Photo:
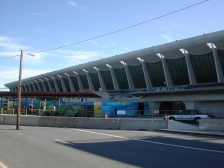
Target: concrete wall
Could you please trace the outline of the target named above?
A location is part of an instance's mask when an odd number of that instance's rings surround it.
[[[163,120],[144,119],[120,119],[120,129],[127,130],[154,130],[163,129],[167,129],[167,121]]]
[[[55,127],[69,127],[76,128],[77,126],[77,118],[73,117],[50,117],[42,116],[41,118],[40,116],[39,126]]]
[[[5,115],[0,115],[0,124],[4,124],[5,120]]]
[[[37,116],[22,116],[21,114],[20,119],[20,125],[29,126],[38,126],[39,124],[39,118],[41,117]],[[15,115],[5,115],[5,120],[4,124],[7,125],[16,125],[17,121],[17,116]]]
[[[114,119],[110,118],[112,119],[96,118],[78,118],[78,123],[77,128],[82,128],[99,129],[119,129],[120,127],[119,119]]]
[[[201,130],[216,131],[224,131],[224,119],[201,119],[199,122],[199,129]]]
[[[199,127],[197,126],[184,123],[176,121],[170,120],[168,120],[168,129],[175,130],[183,130],[194,131],[198,131],[199,129]]]

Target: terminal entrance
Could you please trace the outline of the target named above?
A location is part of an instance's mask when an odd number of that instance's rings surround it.
[[[158,113],[163,114],[167,113],[169,114],[173,113],[179,110],[183,110],[186,109],[184,102],[180,102],[182,101],[178,102],[162,102],[161,101],[159,110],[160,112]]]

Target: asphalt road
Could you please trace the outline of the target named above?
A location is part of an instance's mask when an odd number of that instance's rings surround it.
[[[142,167],[149,168],[190,168],[201,168],[199,167],[208,168],[224,168],[224,139],[208,137],[202,137],[164,133],[149,131],[137,131],[115,130],[76,129],[68,128],[36,127],[21,126],[21,130],[15,130],[15,127],[10,125],[0,125],[0,161],[5,164],[8,168],[38,168],[42,167],[49,168],[90,168],[94,167],[99,168]]]

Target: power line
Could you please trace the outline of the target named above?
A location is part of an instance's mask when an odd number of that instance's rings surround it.
[[[205,0],[203,1],[202,1],[198,3],[191,5],[169,13],[156,17],[152,19],[147,20],[133,25],[120,29],[114,31],[101,35],[97,36],[84,40],[76,42],[70,44],[57,47],[45,50],[39,51],[32,54],[42,53],[63,48],[74,45],[78,44],[92,40],[100,38],[106,36],[122,31],[128,29],[144,24],[148,22],[149,22],[165,17],[181,11],[191,8],[204,3],[209,1],[210,0]],[[16,56],[10,56],[12,57],[7,57],[0,59],[0,60],[9,58],[14,57]]]

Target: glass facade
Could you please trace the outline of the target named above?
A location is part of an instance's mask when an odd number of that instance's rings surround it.
[[[88,85],[87,75],[79,75],[81,82],[83,86],[83,89],[89,89],[89,83]]]
[[[31,91],[34,91],[33,84],[32,83],[28,84],[30,85]]]
[[[215,65],[214,61],[213,54],[211,51],[210,53],[202,55],[190,55],[190,58],[193,69],[197,83],[204,83],[217,82],[217,77]]]
[[[118,83],[120,89],[129,89],[128,81],[127,78],[125,68],[121,68],[123,69],[113,69]]]
[[[217,50],[220,62],[222,69],[223,75],[224,73],[224,50]]]
[[[44,84],[47,91],[50,91],[48,84],[48,82],[44,81]]]
[[[112,79],[111,72],[109,71],[100,71],[105,85],[107,91],[108,90],[114,90],[113,82]]]
[[[26,86],[22,85],[22,91],[25,91],[25,87]]]
[[[72,83],[74,87],[75,91],[79,91],[79,87],[77,77],[71,76],[70,76]]]
[[[68,78],[62,78],[63,81],[65,85],[67,92],[71,92],[71,90]]]
[[[38,87],[36,82],[34,83],[35,91],[38,91]]]
[[[169,71],[172,81],[174,86],[181,85],[183,85],[190,84],[189,79],[187,67],[185,57],[178,59],[166,59],[166,61]]]
[[[146,65],[148,73],[150,77],[151,81],[153,87],[158,87],[165,86],[167,85],[163,82],[167,81],[165,79],[164,71],[163,70],[162,61],[155,63],[147,63],[146,61]]]
[[[30,91],[29,86],[26,84],[27,91]]]
[[[42,83],[43,82],[39,82],[39,84],[41,91],[45,91],[44,90]]]
[[[61,80],[59,79],[55,79],[58,86],[60,92],[63,92],[63,86],[62,88]]]
[[[55,84],[54,86],[54,81],[50,80],[49,79],[50,86],[51,84],[52,91],[56,91]]]
[[[91,80],[95,91],[99,91],[100,86],[101,88],[99,80],[98,73],[89,73],[90,77]]]
[[[138,65],[140,66],[128,66],[133,82],[134,85],[136,89],[139,88],[146,88],[146,85],[143,71],[142,66],[143,65]]]

